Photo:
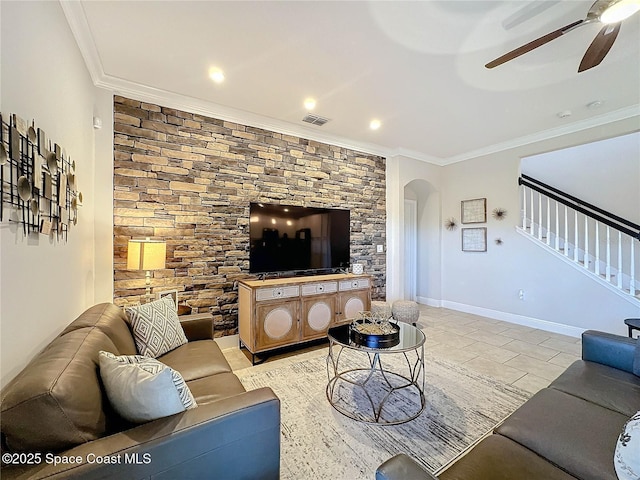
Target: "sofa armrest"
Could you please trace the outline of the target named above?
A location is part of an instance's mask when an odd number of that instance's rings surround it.
[[[626,337],[598,331],[588,330],[582,334],[582,360],[598,363],[631,373],[633,373],[633,368],[634,354],[636,346],[636,340]]]
[[[206,404],[179,414],[153,421],[116,434],[87,443],[58,454],[61,459],[79,459],[80,463],[55,465],[45,462],[45,453],[39,465],[21,468],[14,466],[2,469],[2,480],[13,479],[73,478],[92,479],[104,478],[155,479],[195,478],[279,479],[280,441],[280,401],[270,388],[261,388]]]
[[[205,340],[213,339],[213,316],[209,313],[205,313],[203,314],[199,314],[187,315],[178,317],[185,333],[186,338],[190,341]]]
[[[428,472],[410,457],[405,454],[399,454],[382,463],[376,471],[376,480],[437,480],[437,477]]]

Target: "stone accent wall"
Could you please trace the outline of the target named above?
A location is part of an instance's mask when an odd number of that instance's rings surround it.
[[[215,119],[116,96],[114,100],[114,247],[115,303],[122,305],[139,301],[145,289],[144,272],[126,270],[127,241],[132,238],[148,237],[167,240],[167,269],[153,272],[152,286],[155,291],[178,289],[180,300],[200,312],[209,311],[214,315],[216,337],[237,333],[237,280],[254,277],[249,274],[249,202],[258,202],[351,209],[351,263],[364,263],[366,273],[374,275],[373,298],[385,298],[385,254],[376,253],[376,244],[386,245],[385,158],[296,137]]]

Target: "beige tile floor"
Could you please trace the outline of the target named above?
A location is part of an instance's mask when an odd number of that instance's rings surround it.
[[[418,325],[426,334],[425,348],[452,362],[463,365],[480,373],[519,387],[533,394],[545,387],[563,371],[567,366],[580,357],[581,351],[581,343],[580,339],[528,327],[451,310],[420,305],[421,314]],[[276,368],[285,364],[301,360],[306,357],[323,353],[326,348],[325,343],[274,355],[260,366],[252,367],[245,353],[236,348],[225,349],[224,354],[234,371],[246,368],[261,370]]]

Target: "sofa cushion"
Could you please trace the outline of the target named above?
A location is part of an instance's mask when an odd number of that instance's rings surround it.
[[[119,354],[133,355],[137,353],[131,330],[129,326],[127,316],[123,309],[111,303],[102,303],[89,308],[63,330],[60,336],[82,328],[93,327],[103,331],[114,343]]]
[[[444,471],[437,476],[441,480],[506,480],[523,479],[566,480],[575,480],[575,478],[558,468],[528,449],[505,437],[497,434],[493,434],[484,439],[465,455]]]
[[[640,409],[640,378],[631,373],[616,369],[597,363],[579,360],[571,365],[555,380],[550,384],[550,388],[556,389],[620,413],[628,417]]]
[[[100,375],[103,381],[108,398],[114,408],[122,417],[131,422],[140,423],[175,414],[197,406],[196,402],[184,380],[179,373],[155,359],[138,355],[118,356],[102,351],[99,353]]]
[[[192,341],[157,358],[162,362],[175,370],[179,371],[186,381],[189,381],[208,376],[226,372],[231,372],[231,368],[225,358],[217,344],[213,341],[202,340],[204,341]]]
[[[168,296],[163,298],[140,306],[125,308],[130,320],[138,354],[155,358],[188,342],[178,318],[173,300]]]
[[[15,451],[59,451],[96,439],[119,427],[112,424],[120,421],[113,413],[101,386],[98,371],[98,351],[103,350],[117,352],[116,346],[104,332],[95,328],[81,328],[56,338],[17,375],[2,391],[0,423],[2,432],[6,438],[7,447]]]
[[[635,480],[640,479],[640,410],[630,418],[625,425],[622,432],[619,437],[616,446],[614,460],[615,470],[619,480]]]
[[[636,340],[635,350],[634,353],[633,368],[633,372],[635,375],[640,377],[640,335]]]
[[[586,480],[617,480],[613,464],[613,457],[617,438],[628,417],[603,407],[552,388],[546,388],[537,393],[502,423],[495,431],[517,442],[553,463],[573,476]]]
[[[217,401],[222,399],[240,394],[246,391],[241,383],[233,373],[222,373],[215,375],[194,380],[187,382],[190,389],[196,400],[200,405]]]

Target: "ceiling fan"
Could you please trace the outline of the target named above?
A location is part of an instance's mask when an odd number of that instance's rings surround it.
[[[590,8],[585,19],[578,20],[515,49],[486,64],[486,68],[491,69],[531,51],[583,25],[602,22],[603,26],[592,42],[581,61],[578,72],[584,71],[599,65],[611,48],[619,32],[621,22],[640,10],[640,0],[596,0]]]

